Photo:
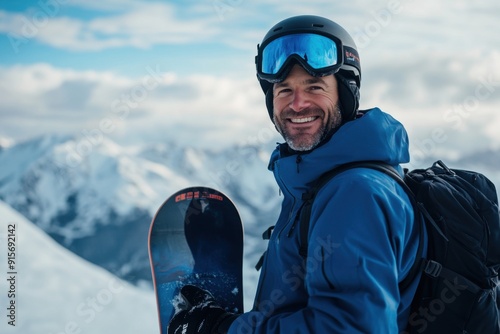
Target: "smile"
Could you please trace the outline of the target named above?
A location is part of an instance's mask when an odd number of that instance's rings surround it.
[[[303,118],[289,118],[290,122],[295,123],[304,123],[311,122],[317,119],[319,117],[307,117]]]

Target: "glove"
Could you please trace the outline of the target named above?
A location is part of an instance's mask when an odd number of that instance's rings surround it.
[[[209,292],[192,285],[186,285],[181,290],[181,295],[184,299],[188,308],[180,311],[176,313],[169,323],[167,330],[168,334],[212,334],[227,333],[231,323],[235,320],[238,315],[226,311],[220,306],[216,302],[214,298]]]

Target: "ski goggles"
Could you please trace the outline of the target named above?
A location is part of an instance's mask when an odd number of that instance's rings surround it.
[[[293,60],[298,61],[311,75],[320,76],[335,73],[343,63],[342,43],[334,38],[314,33],[296,33],[298,34],[283,35],[258,48],[258,55],[256,56],[257,74],[259,78],[271,82],[278,82],[283,81],[288,73],[288,65]]]

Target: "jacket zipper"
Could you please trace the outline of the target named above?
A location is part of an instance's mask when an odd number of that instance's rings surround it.
[[[280,238],[283,231],[289,226],[290,222],[293,218],[293,214],[296,203],[296,199],[293,195],[292,197],[290,191],[286,187],[280,176],[279,170],[275,173],[278,175],[280,183],[293,200],[290,210],[288,214],[287,221],[282,228],[278,231],[275,229],[272,234],[277,233],[276,238],[276,243],[279,245]],[[262,287],[262,283],[265,279],[267,263],[267,254],[265,254],[264,261],[261,270],[261,275],[258,286],[256,292],[256,296],[253,307],[255,309],[257,309],[261,298]],[[278,168],[277,163],[275,168]],[[281,192],[281,186],[280,189]],[[269,243],[268,246],[269,248]]]
[[[299,155],[297,155],[296,159],[296,163],[297,173],[301,173],[300,172],[299,166],[302,161],[302,157],[299,153]]]

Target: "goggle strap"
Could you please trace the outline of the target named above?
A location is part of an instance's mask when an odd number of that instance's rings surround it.
[[[349,65],[353,66],[358,69],[360,69],[360,60],[359,55],[356,49],[344,45],[343,48],[344,49],[343,62],[345,65]]]

